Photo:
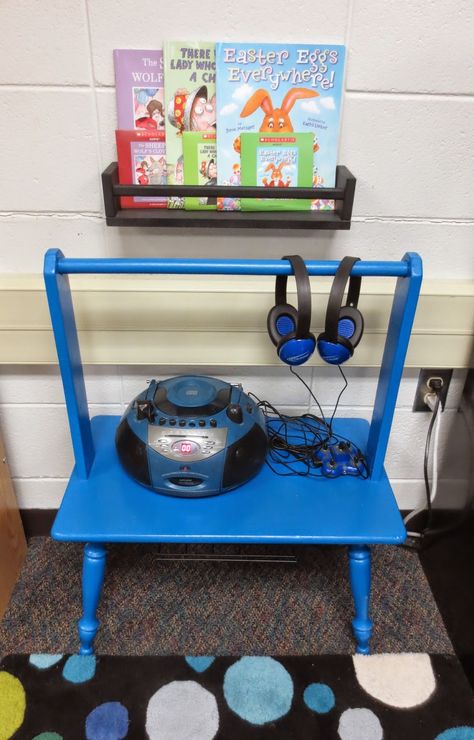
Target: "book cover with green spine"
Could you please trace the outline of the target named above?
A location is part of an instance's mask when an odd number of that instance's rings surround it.
[[[216,210],[217,204],[217,197],[208,198],[205,194],[205,186],[217,185],[216,142],[216,134],[211,132],[191,132],[183,131],[184,185],[200,185],[203,189],[203,195],[199,197],[184,197],[184,206],[186,210]]]
[[[164,105],[166,113],[165,128],[166,133],[167,181],[170,186],[184,184],[183,133],[189,131],[202,132],[216,132],[215,58],[215,43],[195,41],[164,41],[164,71],[165,93]],[[173,196],[168,199],[168,208],[182,208],[184,199],[177,196]]]
[[[241,133],[241,185],[258,186],[269,189],[271,195],[271,188],[313,187],[313,149],[314,135],[310,133],[290,133],[283,135],[274,135],[259,133]],[[311,210],[311,199],[303,199],[241,198],[241,209],[247,211],[286,211]]]

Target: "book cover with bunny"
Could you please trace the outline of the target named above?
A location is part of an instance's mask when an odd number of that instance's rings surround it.
[[[240,185],[240,170],[241,134],[249,132],[262,132],[270,134],[309,133],[314,134],[313,153],[313,186],[334,187],[337,161],[341,102],[344,77],[345,47],[341,45],[313,44],[288,44],[219,42],[216,46],[217,84],[216,88],[218,185]],[[239,199],[219,198],[218,209],[225,210],[240,209]],[[333,209],[333,201],[315,200],[312,207],[322,209]]]

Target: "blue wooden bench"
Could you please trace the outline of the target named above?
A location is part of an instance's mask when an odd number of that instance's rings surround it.
[[[383,465],[399,386],[422,279],[422,264],[418,254],[409,253],[399,262],[357,262],[352,273],[362,276],[398,277],[391,312],[371,423],[358,419],[336,419],[335,432],[355,442],[366,454],[370,475],[368,479],[349,477],[317,480],[299,477],[278,477],[266,466],[250,482],[226,494],[209,498],[185,499],[159,495],[135,483],[122,469],[115,450],[114,437],[119,417],[99,415],[90,421],[68,275],[81,273],[134,274],[187,274],[266,275],[291,274],[289,262],[278,260],[71,259],[65,257],[58,249],[46,252],[44,271],[48,299],[64,389],[75,460],[75,465],[52,529],[54,540],[85,542],[83,572],[83,615],[79,622],[80,653],[90,655],[99,625],[96,615],[105,573],[106,547],[109,542],[178,543],[243,543],[308,545],[327,544],[348,546],[350,579],[356,613],[352,621],[357,653],[368,653],[372,626],[369,614],[370,581],[370,546],[374,544],[401,544],[407,535]],[[307,261],[307,269],[310,276],[335,274],[338,263],[331,261]]]

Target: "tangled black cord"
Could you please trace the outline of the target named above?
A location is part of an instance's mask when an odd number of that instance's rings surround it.
[[[266,459],[266,463],[275,474],[281,476],[324,477],[334,479],[334,474],[325,473],[319,453],[326,452],[333,454],[331,446],[335,444],[347,445],[351,444],[355,450],[359,471],[355,473],[348,472],[345,474],[368,479],[369,472],[365,457],[360,449],[347,438],[334,432],[332,426],[337,407],[342,394],[347,386],[347,381],[340,367],[345,384],[339,395],[329,423],[325,418],[319,402],[303,379],[290,367],[291,371],[308,389],[319,410],[321,417],[308,413],[298,416],[291,416],[280,413],[270,402],[260,399],[253,393],[247,394],[254,399],[264,415],[269,442],[269,447]],[[283,467],[286,472],[281,472]]]

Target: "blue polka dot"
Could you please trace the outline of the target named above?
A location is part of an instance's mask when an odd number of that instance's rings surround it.
[[[198,673],[202,673],[214,662],[215,658],[210,656],[200,656],[196,657],[192,656],[186,656],[185,659],[189,666],[194,669]]]
[[[438,735],[437,734],[436,740],[474,740],[474,727],[464,726],[460,726],[458,727],[452,728],[445,731]]]
[[[95,675],[96,665],[96,659],[94,655],[72,655],[67,660],[63,669],[63,677],[69,681],[76,684],[83,683],[91,679]]]
[[[63,655],[61,654],[31,654],[29,658],[29,662],[38,669],[43,670],[51,667],[57,663],[62,659]]]
[[[255,725],[260,725],[277,720],[287,714],[290,709],[294,692],[292,679],[288,672],[281,663],[270,657],[243,657],[231,666],[226,672],[224,680],[224,695],[230,709],[242,718]]]
[[[119,702],[107,702],[96,707],[88,716],[86,720],[86,736],[87,740],[120,740],[128,734],[129,716],[127,709]]]
[[[312,683],[306,687],[303,697],[306,705],[315,712],[320,714],[324,714],[330,711],[335,706],[335,697],[333,692],[328,685],[321,683]]]

